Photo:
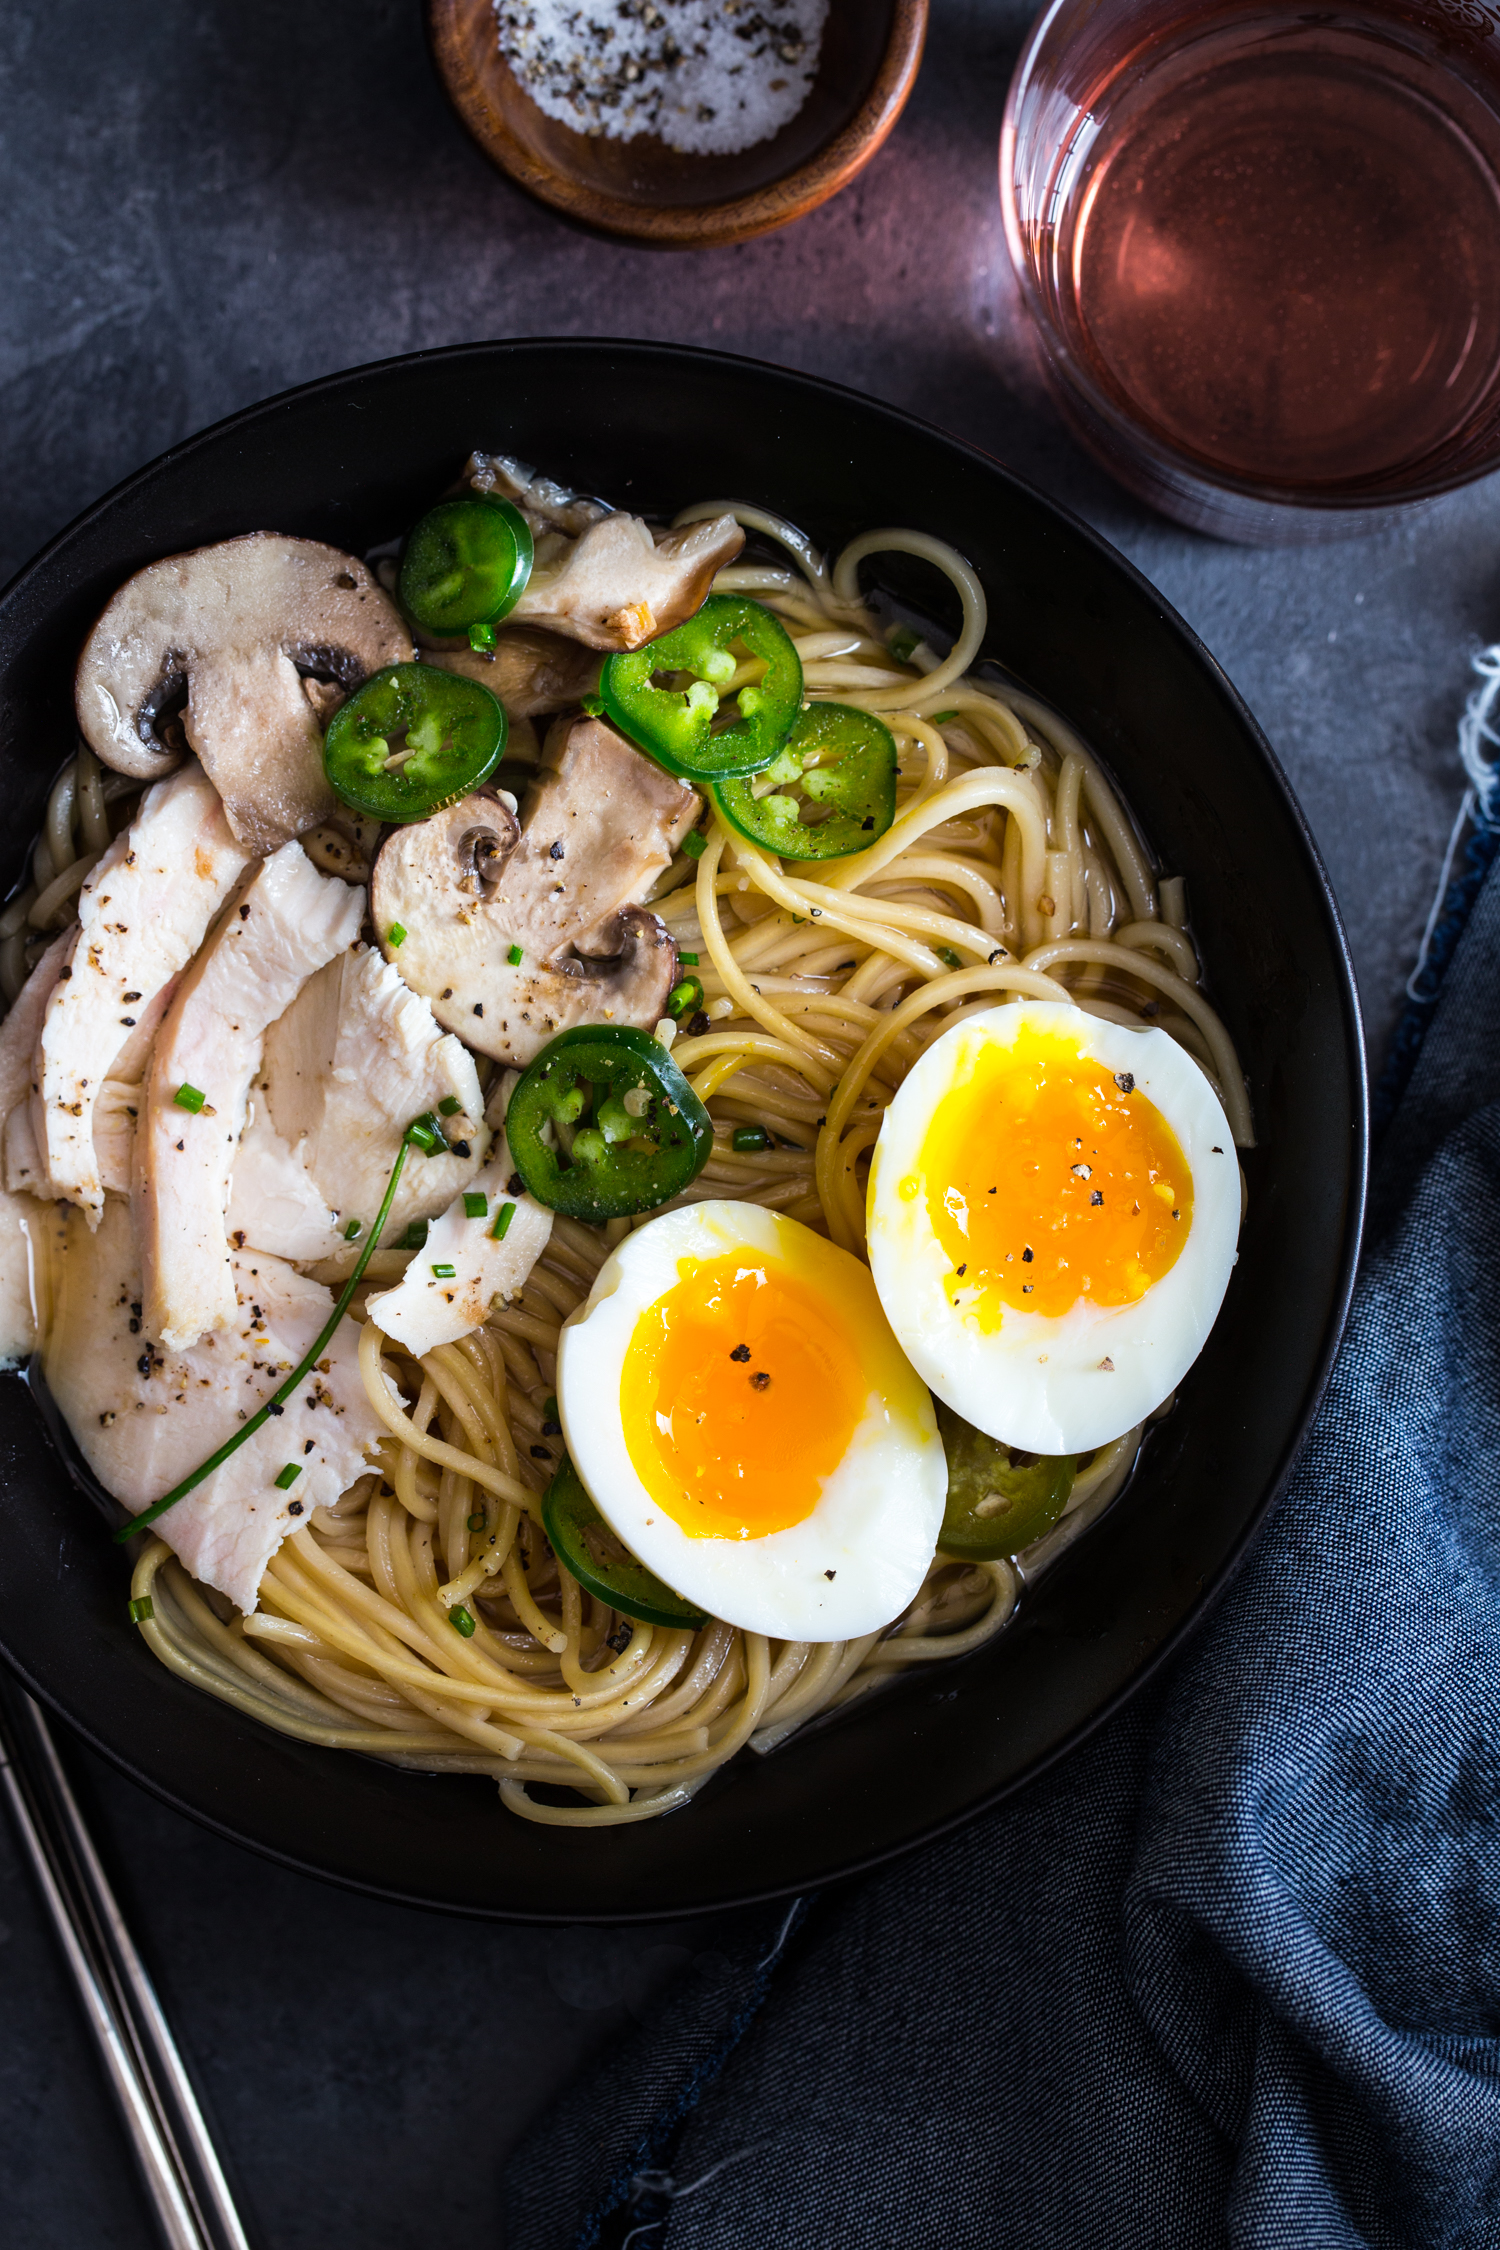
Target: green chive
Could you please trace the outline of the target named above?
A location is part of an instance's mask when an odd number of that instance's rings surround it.
[[[507,953],[507,960],[510,966],[518,966],[522,963],[524,956],[522,947],[518,944],[512,944]]]
[[[963,966],[962,956],[954,949],[946,946],[941,946],[936,949],[940,959],[952,970],[960,970]]]
[[[425,1245],[428,1231],[428,1223],[425,1219],[410,1221],[404,1233],[399,1247],[418,1251]]]
[[[406,928],[398,923],[393,923],[390,927],[387,934],[387,942],[392,949],[399,948],[407,935]]]
[[[487,1520],[484,1510],[479,1510],[472,1514],[466,1519],[467,1527],[470,1532],[481,1532],[485,1527]]]
[[[696,977],[689,977],[678,983],[669,993],[666,1004],[668,1012],[672,1017],[679,1019],[701,1007],[704,995],[702,985]]]
[[[274,1481],[276,1489],[289,1490],[302,1473],[301,1463],[288,1463],[278,1475]]]
[[[494,627],[487,623],[476,623],[468,628],[468,638],[471,649],[478,653],[492,652],[496,644],[496,638]]]
[[[154,1606],[150,1595],[130,1600],[128,1607],[130,1620],[138,1624],[150,1621],[154,1615]]]
[[[684,837],[681,848],[686,855],[693,859],[701,857],[707,848],[707,836],[697,829],[691,831]]]
[[[605,717],[605,707],[602,700],[596,693],[580,698],[580,706],[586,715],[595,718]]]
[[[357,1240],[362,1231],[362,1222],[356,1218],[350,1221],[348,1225],[343,1231],[345,1240],[351,1242]]]
[[[443,1116],[451,1116],[458,1113],[462,1106],[457,1096],[449,1095],[441,1100],[438,1105],[439,1114]]]
[[[456,1267],[451,1263],[438,1263],[434,1262],[431,1269],[434,1276],[441,1279],[454,1278],[456,1273]]]
[[[941,726],[945,724],[957,722],[962,714],[955,710],[947,710],[937,714],[933,723]]]
[[[697,967],[700,963],[700,955],[695,952],[680,952],[679,957],[679,965],[686,967]]]
[[[448,1154],[448,1144],[435,1115],[429,1111],[414,1119],[406,1130],[405,1141],[421,1149],[430,1157]]]
[[[734,1129],[731,1138],[732,1149],[737,1153],[753,1153],[766,1149],[770,1144],[770,1133],[762,1126],[746,1125]]]
[[[517,1207],[514,1202],[505,1202],[501,1207],[494,1225],[490,1230],[491,1238],[503,1241],[508,1231]]]
[[[205,1105],[206,1097],[202,1092],[185,1081],[177,1090],[173,1098],[176,1105],[194,1114],[201,1112]]]
[[[464,1194],[463,1200],[466,1217],[472,1220],[486,1218],[488,1209],[487,1199],[484,1193],[477,1191],[469,1191]]]
[[[449,1612],[449,1622],[462,1637],[471,1639],[476,1629],[476,1621],[473,1615],[466,1607],[458,1606]]]
[[[919,636],[908,627],[898,626],[888,635],[887,644],[890,653],[900,662],[907,662],[919,644]]]

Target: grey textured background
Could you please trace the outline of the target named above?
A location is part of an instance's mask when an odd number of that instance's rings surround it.
[[[1265,724],[1307,809],[1345,912],[1376,1058],[1393,1022],[1458,792],[1453,732],[1475,647],[1500,633],[1495,482],[1454,498],[1387,535],[1333,549],[1258,553],[1210,544],[1149,517],[1075,451],[1046,407],[1004,265],[994,157],[1005,84],[1030,11],[1023,0],[935,0],[928,58],[911,106],[887,149],[841,199],[791,230],[739,249],[675,258],[611,247],[571,231],[492,174],[445,108],[426,61],[416,0],[9,0],[0,34],[0,578],[103,489],[193,429],[286,385],[390,353],[480,337],[606,333],[705,342],[826,374],[913,409],[989,449],[1095,523],[1146,571],[1200,632]],[[466,2233],[492,2241],[502,2151],[577,2063],[619,2037],[678,1966],[723,1938],[716,1925],[623,1934],[500,1932],[364,1902],[268,1867],[194,1829],[91,1761],[80,1760],[105,1846],[205,2085],[262,2239],[280,2250],[407,2250]],[[30,2250],[133,2250],[149,2241],[115,2126],[26,1879],[0,1828],[0,2202],[7,2239]]]

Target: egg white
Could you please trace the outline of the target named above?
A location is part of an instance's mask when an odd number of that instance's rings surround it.
[[[687,1600],[731,1624],[772,1637],[820,1642],[860,1637],[889,1623],[915,1598],[932,1559],[946,1501],[947,1470],[930,1396],[898,1349],[862,1263],[797,1223],[754,1204],[709,1201],[662,1215],[627,1236],[601,1269],[589,1298],[563,1326],[557,1365],[557,1399],[569,1455],[605,1520],[641,1561]],[[641,1315],[679,1281],[679,1260],[716,1258],[739,1248],[785,1264],[809,1280],[809,1257],[829,1276],[828,1299],[841,1310],[871,1383],[861,1420],[806,1520],[753,1539],[688,1536],[648,1492],[631,1461],[621,1409],[621,1377]]]
[[[1240,1209],[1239,1170],[1230,1128],[1212,1086],[1188,1054],[1160,1029],[1136,1030],[1095,1018],[1069,1004],[1026,1000],[971,1015],[937,1039],[902,1083],[884,1117],[869,1180],[867,1240],[876,1287],[901,1346],[936,1394],[973,1425],[1010,1446],[1048,1455],[1077,1453],[1103,1444],[1140,1422],[1169,1397],[1201,1351],[1220,1309],[1236,1254]],[[1190,1231],[1172,1267],[1132,1304],[1105,1308],[1083,1299],[1056,1317],[1005,1307],[999,1327],[985,1331],[973,1309],[953,1302],[951,1259],[931,1227],[925,1187],[911,1200],[898,1193],[901,1179],[922,1175],[922,1149],[936,1109],[966,1074],[969,1057],[986,1042],[1010,1044],[1026,1029],[1069,1038],[1110,1073],[1128,1071],[1174,1132],[1192,1174],[1193,1204]]]

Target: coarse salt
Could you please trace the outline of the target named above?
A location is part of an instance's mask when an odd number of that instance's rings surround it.
[[[684,154],[728,154],[769,139],[795,116],[807,99],[818,64],[828,0],[633,0],[494,0],[500,49],[520,85],[545,114],[590,136],[623,139],[652,134]]]

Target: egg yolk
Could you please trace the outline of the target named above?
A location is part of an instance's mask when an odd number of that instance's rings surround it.
[[[1193,1185],[1187,1161],[1170,1126],[1126,1071],[1114,1075],[1071,1039],[1022,1026],[1013,1044],[976,1040],[961,1074],[933,1116],[921,1152],[922,1181],[902,1182],[903,1195],[924,1190],[932,1229],[953,1264],[948,1295],[990,1329],[1000,1326],[1003,1307],[1059,1317],[1081,1300],[1112,1308],[1136,1301],[1173,1266],[1191,1230]]]
[[[803,1522],[816,1507],[824,1481],[844,1456],[862,1416],[869,1385],[836,1305],[787,1266],[746,1249],[702,1260],[683,1259],[679,1281],[641,1314],[623,1361],[620,1398],[627,1447],[636,1473],[656,1504],[690,1536],[753,1539]]]

